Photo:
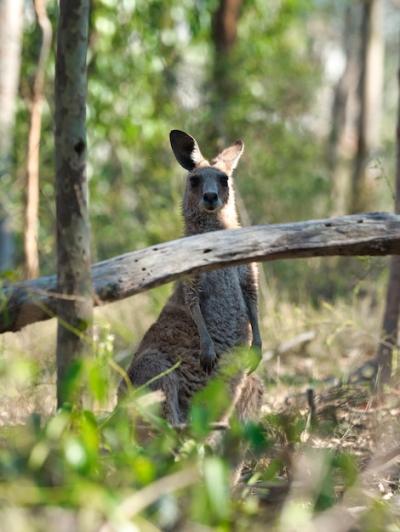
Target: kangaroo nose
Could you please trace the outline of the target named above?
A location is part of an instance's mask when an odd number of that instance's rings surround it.
[[[218,199],[218,194],[213,192],[206,192],[205,194],[204,192],[203,198],[204,202],[205,202],[212,205],[216,203]]]

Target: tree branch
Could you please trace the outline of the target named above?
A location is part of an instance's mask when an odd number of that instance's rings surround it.
[[[233,230],[225,230],[188,237],[119,256],[96,264],[92,267],[95,305],[121,300],[138,293],[174,280],[184,275],[198,271],[207,271],[231,265],[259,261],[327,256],[388,255],[400,255],[400,216],[386,213],[370,213],[335,218],[285,224],[252,226]],[[75,296],[57,294],[57,276],[49,276],[4,287],[0,292],[0,332],[16,331],[29,324],[51,318],[56,314],[57,301]]]

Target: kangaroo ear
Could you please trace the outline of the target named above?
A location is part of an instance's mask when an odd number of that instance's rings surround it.
[[[172,130],[170,133],[170,141],[172,149],[177,160],[183,168],[189,171],[193,170],[196,167],[200,166],[205,160],[200,150],[196,140],[191,136],[184,132],[179,130]]]
[[[213,165],[218,167],[221,170],[230,175],[236,167],[244,150],[244,143],[242,140],[238,140],[229,147],[223,150],[212,162]]]

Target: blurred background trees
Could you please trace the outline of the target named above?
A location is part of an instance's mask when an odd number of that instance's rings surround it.
[[[246,141],[246,151],[237,179],[241,199],[252,223],[290,221],[346,213],[366,207],[372,210],[391,209],[393,190],[395,101],[396,29],[400,16],[391,0],[365,0],[336,2],[332,0],[278,0],[266,3],[260,0],[205,0],[201,2],[148,0],[93,0],[91,5],[88,104],[89,170],[94,261],[181,235],[180,201],[183,177],[173,160],[168,143],[168,131],[175,126],[193,133],[212,157],[221,143],[241,137]],[[1,199],[6,203],[10,230],[15,242],[15,266],[7,276],[23,278],[24,198],[28,143],[28,127],[42,37],[31,3],[25,5],[21,80],[17,97],[17,115],[9,169],[1,181]],[[44,86],[42,137],[40,148],[40,193],[38,245],[42,275],[54,271],[54,218],[53,121],[54,47],[53,43]],[[348,292],[359,280],[339,274],[337,261],[324,260],[304,269],[304,261],[268,266],[280,288],[295,300],[305,288],[314,300]],[[57,6],[55,0],[47,0],[47,13],[54,26]],[[368,191],[368,203],[356,204]],[[378,266],[371,274],[380,275],[382,268]]]

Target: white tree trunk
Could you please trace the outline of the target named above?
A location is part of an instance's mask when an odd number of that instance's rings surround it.
[[[369,24],[368,41],[366,48],[365,95],[366,105],[368,110],[366,118],[366,132],[367,142],[372,153],[379,145],[382,108],[383,83],[384,71],[384,45],[383,22],[383,0],[368,0],[370,3]]]
[[[42,109],[44,98],[44,89],[46,65],[50,51],[52,36],[52,27],[46,12],[47,0],[34,0],[35,11],[42,34],[42,42],[33,87],[31,106],[30,128],[29,132],[26,177],[26,193],[25,210],[24,239],[25,273],[26,279],[33,279],[39,275],[39,256],[38,243],[39,221],[39,176]]]
[[[23,0],[0,0],[0,120],[0,238],[0,272],[12,267],[12,254],[13,246],[9,218],[4,199],[4,191],[5,187],[1,186],[5,176],[9,170],[10,151],[12,146],[17,94],[19,81],[23,16]]]

